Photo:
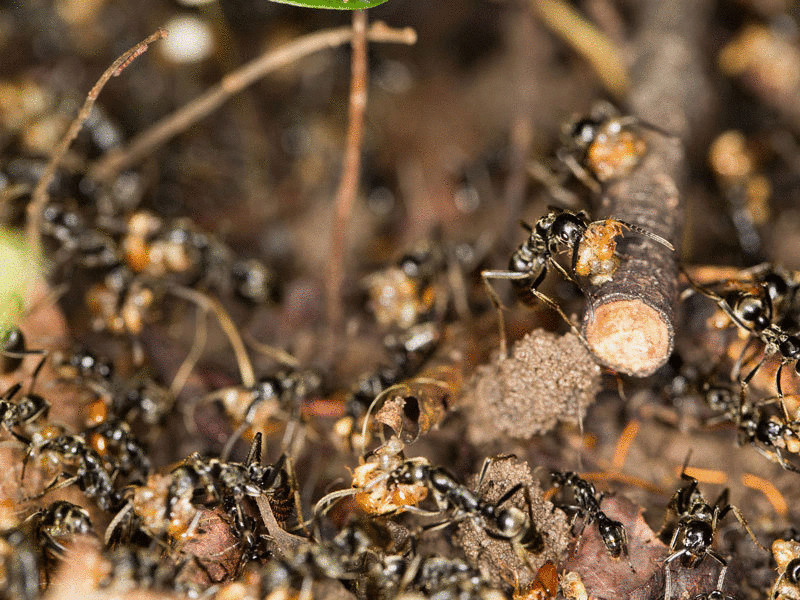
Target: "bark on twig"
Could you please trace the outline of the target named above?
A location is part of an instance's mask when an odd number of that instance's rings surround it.
[[[674,344],[674,315],[678,283],[677,254],[679,250],[683,218],[682,200],[687,176],[685,151],[678,139],[642,128],[648,143],[648,152],[631,174],[606,186],[600,199],[596,218],[611,217],[635,224],[670,241],[677,248],[676,253],[644,236],[632,234],[626,236],[619,245],[622,263],[612,280],[593,291],[583,325],[586,338],[598,358],[614,370],[634,376],[650,375],[667,361]],[[655,0],[644,5],[640,32],[635,43],[635,60],[631,70],[630,112],[644,121],[678,136],[683,143],[701,127],[711,105],[708,81],[695,60],[709,12],[708,4],[691,0]]]
[[[326,289],[329,328],[337,329],[342,317],[342,310],[340,294],[344,270],[344,263],[346,251],[346,236],[353,204],[357,195],[361,161],[361,146],[363,135],[364,116],[367,102],[367,59],[366,12],[361,10],[353,12],[353,26],[351,72],[347,135],[339,186],[336,194],[335,213],[332,230],[329,257],[326,273]]]
[[[110,152],[95,163],[89,171],[90,177],[96,180],[107,181],[123,170],[135,164],[193,124],[212,113],[233,96],[271,72],[318,51],[338,46],[351,41],[354,35],[352,27],[341,27],[309,34],[264,54],[225,76],[219,83],[200,96],[134,137],[127,146]],[[413,45],[416,41],[416,32],[411,28],[394,29],[381,22],[375,22],[366,33],[369,41]]]
[[[116,59],[104,72],[88,93],[83,105],[59,144],[56,146],[44,171],[32,193],[31,201],[27,208],[27,232],[32,255],[38,259],[41,254],[41,231],[42,213],[48,199],[47,189],[54,178],[55,174],[69,147],[80,131],[84,123],[89,116],[94,105],[102,89],[111,78],[118,76],[139,56],[145,52],[150,44],[167,36],[167,31],[160,27],[157,31],[132,47]]]

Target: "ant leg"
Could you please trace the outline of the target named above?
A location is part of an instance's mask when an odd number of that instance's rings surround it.
[[[556,154],[557,158],[567,166],[576,178],[588,188],[592,192],[596,194],[600,194],[602,190],[601,186],[591,175],[578,161],[573,154],[564,148],[560,148]]]
[[[760,543],[741,512],[736,506],[728,504],[719,514],[719,519],[723,518],[728,512],[732,512],[743,528],[757,547],[764,551],[768,551],[768,549]],[[723,563],[724,566],[726,563]],[[727,492],[726,488],[725,492]]]
[[[762,367],[768,358],[766,354],[764,354],[759,361],[751,371],[746,375],[744,379],[741,380],[742,385],[748,385],[749,383],[755,375],[758,370]]]
[[[252,423],[244,422],[236,429],[226,441],[220,455],[220,460],[226,463],[233,449],[235,444],[247,430],[251,425]]]
[[[67,473],[63,472],[58,475],[37,495],[25,498],[24,501],[31,501],[40,499],[50,492],[67,487],[75,483],[79,479],[78,476],[71,476]],[[58,483],[58,481],[62,476],[66,476],[68,478]]]
[[[791,472],[800,473],[800,469],[787,461],[778,448],[773,451],[772,452],[763,448],[754,445],[757,451],[763,456],[772,462],[776,462],[784,469]]]
[[[498,317],[498,324],[500,336],[500,351],[502,359],[507,357],[507,342],[505,328],[505,321],[503,313],[504,307],[500,298],[490,282],[491,279],[498,279],[519,280],[530,279],[529,274],[509,271],[493,271],[485,270],[481,272],[482,281],[486,287],[490,300],[497,311]]]
[[[783,405],[783,397],[784,395],[782,389],[781,381],[781,377],[782,371],[786,363],[782,361],[777,370],[776,375],[776,389],[778,396],[781,400],[781,404]],[[784,414],[786,414],[786,410],[784,406]]]
[[[752,343],[756,338],[751,336],[747,341],[741,351],[731,370],[730,378],[733,380],[739,380],[741,384],[740,374],[743,365],[748,359],[746,357]]]
[[[571,331],[575,334],[586,349],[592,352],[587,340],[575,325],[563,311],[559,305],[552,299],[536,289],[531,289],[530,292],[538,299],[557,312],[568,325]]]
[[[521,489],[525,487],[522,483],[517,483],[502,494],[494,504],[498,507],[505,503]]]
[[[671,600],[671,565],[672,561],[673,561],[686,553],[686,549],[675,552],[666,559],[664,563],[665,573],[665,593],[664,600]]]
[[[108,548],[115,532],[118,528],[127,514],[133,510],[133,502],[128,501],[117,513],[111,520],[106,528],[104,536],[104,543]]]
[[[476,490],[480,490],[482,488],[486,473],[489,467],[493,463],[501,460],[512,459],[517,457],[513,454],[504,454],[485,458],[475,487]]]

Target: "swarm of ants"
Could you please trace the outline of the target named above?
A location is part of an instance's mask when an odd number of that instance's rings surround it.
[[[719,39],[720,94],[733,108],[714,135],[691,137],[635,113],[594,55],[595,83],[563,59],[566,49],[618,45],[641,8],[629,2],[498,4],[454,19],[452,6],[405,7],[396,0],[371,13],[368,34],[359,12],[350,27],[327,30],[324,45],[308,51],[316,31],[337,20],[324,12],[304,20],[291,8],[250,1],[193,3],[146,0],[142,7],[39,3],[0,10],[0,240],[15,228],[25,229],[29,269],[0,276],[32,282],[1,302],[0,359],[0,597],[16,600],[95,598],[549,600],[603,598],[800,600],[800,514],[796,507],[800,457],[800,246],[792,193],[799,178],[796,103],[770,76],[782,63],[761,48],[776,43],[800,73],[797,16],[787,3],[750,0],[707,17]],[[666,256],[675,276],[674,314],[663,314],[674,334],[660,369],[646,377],[627,377],[597,356],[585,324],[599,315],[604,288],[649,269],[641,248]],[[625,217],[608,210],[615,189],[651,170],[660,148],[685,147],[689,178],[680,182],[686,232],[661,226],[674,206]],[[217,49],[188,66],[159,49],[161,31],[119,56],[133,31],[153,30],[146,14],[171,14],[178,3],[196,26],[214,31]],[[509,56],[529,58],[541,87],[528,93],[548,109],[509,111],[507,94],[479,91],[501,79],[513,88]],[[345,101],[351,60],[353,82],[383,114],[357,115],[338,123],[328,96]],[[242,72],[282,62],[274,86],[244,88]],[[331,202],[341,166],[340,198],[354,180],[361,191],[343,218]],[[373,20],[415,25],[422,64],[408,57],[409,34]],[[467,106],[489,101],[491,135],[480,131]],[[451,65],[453,80],[424,76],[424,60]],[[367,123],[355,168],[343,149]],[[443,27],[456,48],[435,43],[426,22]],[[419,117],[421,130],[397,133],[396,120]],[[549,89],[572,97],[583,96],[555,107]],[[369,60],[358,53],[358,37],[371,42]],[[475,39],[487,43],[487,58],[474,56]],[[271,37],[298,39],[275,51]],[[358,61],[375,79],[358,81]],[[553,24],[573,20],[577,34]]]

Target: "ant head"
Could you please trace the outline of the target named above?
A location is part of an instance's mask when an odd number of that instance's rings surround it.
[[[735,300],[734,307],[735,315],[744,322],[751,325],[758,331],[765,329],[769,326],[770,318],[768,306],[762,298],[751,294],[744,294]]]
[[[551,236],[558,242],[573,248],[580,240],[586,231],[587,224],[580,214],[564,212],[558,215],[553,222],[551,228]]]

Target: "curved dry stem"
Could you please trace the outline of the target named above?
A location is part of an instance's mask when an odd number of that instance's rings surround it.
[[[36,261],[41,255],[41,228],[42,214],[48,199],[47,189],[53,180],[56,172],[69,147],[78,134],[84,123],[89,116],[100,92],[110,79],[117,76],[139,56],[145,52],[150,44],[167,36],[167,31],[160,27],[158,30],[119,56],[104,72],[89,92],[83,105],[62,139],[54,149],[47,165],[32,193],[31,201],[27,208],[27,233],[31,249],[31,253]]]
[[[268,74],[315,52],[349,43],[355,34],[351,27],[341,27],[321,31],[301,37],[276,49],[272,49],[222,78],[220,82],[198,97],[134,137],[127,146],[110,152],[94,163],[89,171],[90,178],[102,181],[112,180],[115,175],[153,153],[158,148],[193,124],[214,112],[229,99]],[[394,29],[381,22],[376,22],[367,32],[367,39],[373,42],[396,43],[410,45],[416,43],[417,35],[412,28]]]
[[[194,303],[203,309],[214,313],[221,327],[228,338],[235,353],[242,383],[246,387],[253,387],[256,382],[253,367],[241,337],[233,321],[219,301],[199,291],[184,287],[175,286],[168,288],[168,292],[178,297]]]
[[[257,352],[268,357],[278,363],[295,369],[301,366],[300,361],[291,354],[280,348],[266,344],[255,339],[249,332],[245,331],[242,336],[247,345]]]
[[[196,329],[192,347],[176,373],[170,386],[170,392],[176,398],[182,390],[192,371],[199,360],[204,350],[207,339],[207,321],[208,311],[205,307],[200,307],[196,316]]]

